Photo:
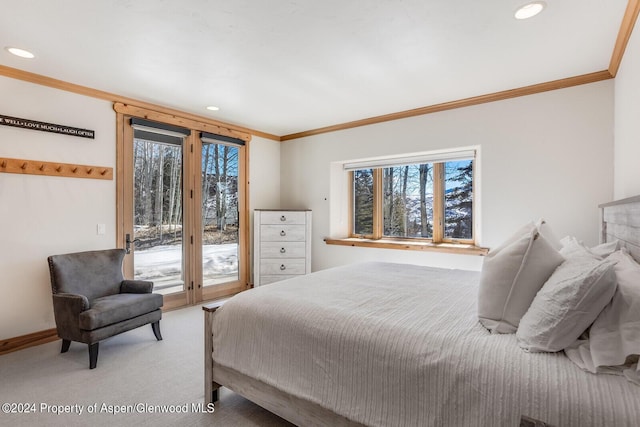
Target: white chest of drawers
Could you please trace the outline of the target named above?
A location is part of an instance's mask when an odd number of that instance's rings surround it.
[[[311,273],[311,224],[312,212],[308,210],[254,210],[254,287],[301,275]]]

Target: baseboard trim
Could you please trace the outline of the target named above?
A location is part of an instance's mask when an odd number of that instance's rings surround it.
[[[53,328],[16,337],[0,340],[0,356],[16,351],[35,346],[58,340],[57,329]]]

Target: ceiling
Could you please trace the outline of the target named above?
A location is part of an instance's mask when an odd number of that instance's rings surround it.
[[[608,69],[627,0],[547,0],[547,7],[540,15],[525,21],[515,20],[513,12],[527,0],[169,0],[121,0],[99,1],[73,0],[0,0],[0,64],[53,78],[281,136],[337,124],[550,81]],[[13,46],[31,50],[37,58],[29,60],[10,55],[3,47]],[[216,113],[205,110],[209,104],[221,108]]]

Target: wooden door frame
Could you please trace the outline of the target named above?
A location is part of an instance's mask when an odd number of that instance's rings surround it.
[[[250,134],[186,118],[115,102],[114,107],[116,115],[116,247],[125,249],[125,235],[128,230],[133,230],[133,217],[127,214],[133,210],[133,198],[126,197],[129,193],[125,186],[133,181],[133,152],[127,145],[127,141],[133,141],[133,131],[128,122],[129,118],[136,117],[189,128],[192,132],[185,140],[183,148],[183,190],[185,199],[193,193],[193,202],[183,204],[183,243],[185,289],[181,292],[165,296],[164,309],[171,309],[234,294],[249,288],[249,178],[248,180]],[[202,261],[202,246],[201,219],[196,206],[201,206],[201,142],[199,136],[199,131],[212,133],[239,139],[246,143],[239,147],[238,184],[243,186],[238,188],[239,232],[238,250],[239,258],[239,280],[207,289],[203,287],[202,269],[196,265]],[[125,278],[133,278],[133,263],[131,257],[125,256],[123,271]]]
[[[249,186],[248,174],[249,144],[241,145],[227,144],[220,140],[219,144],[231,146],[238,149],[238,221],[239,225],[238,232],[238,255],[240,260],[244,260],[244,269],[239,261],[239,276],[237,281],[209,287],[203,286],[203,281],[202,269],[197,269],[194,276],[195,282],[195,290],[194,294],[197,302],[215,299],[240,292],[249,288],[249,270],[250,266],[249,251],[249,235],[248,194]],[[194,230],[199,231],[194,233],[194,260],[202,260],[202,249],[203,245],[202,236],[202,219],[200,215],[194,215]],[[201,167],[196,171],[201,172],[202,158],[202,140],[196,136],[194,143],[194,164]],[[194,191],[194,206],[202,206],[202,196],[201,191]],[[194,187],[202,188],[201,177],[201,173],[194,173]]]

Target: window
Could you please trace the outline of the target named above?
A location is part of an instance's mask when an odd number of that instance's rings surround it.
[[[343,166],[350,173],[350,238],[377,240],[400,240],[417,242],[474,244],[474,168],[476,160],[476,149],[429,153],[411,156],[348,163]]]

